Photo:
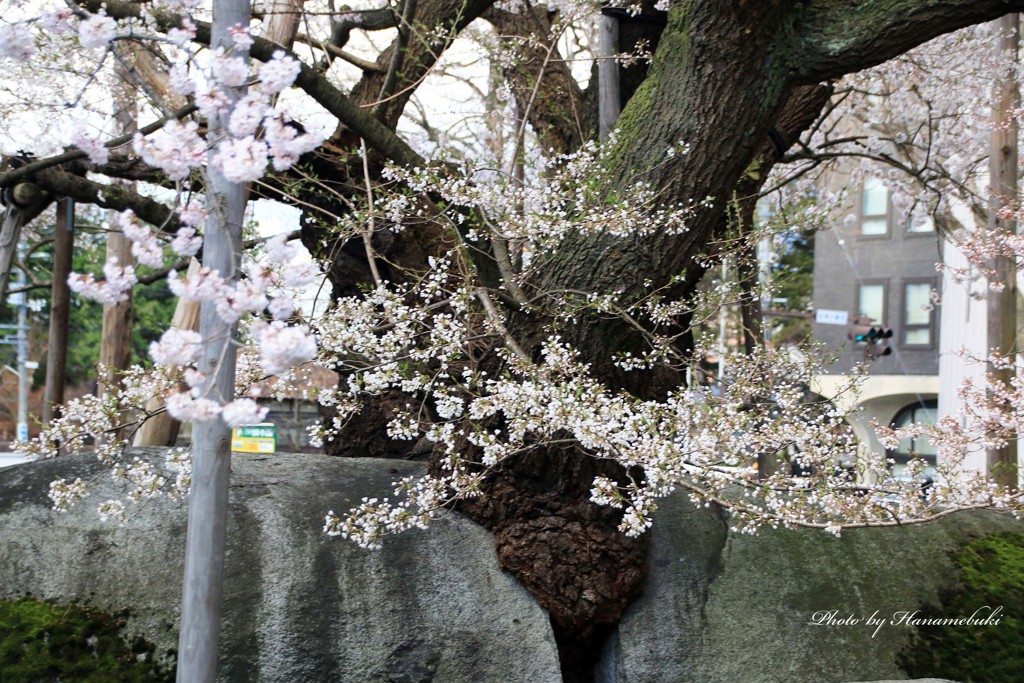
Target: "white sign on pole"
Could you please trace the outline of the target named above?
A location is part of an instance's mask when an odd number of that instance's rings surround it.
[[[820,324],[843,325],[847,325],[849,316],[847,311],[824,309],[816,309],[815,322]]]
[[[23,422],[17,423],[17,439],[20,441],[28,441],[28,424]]]

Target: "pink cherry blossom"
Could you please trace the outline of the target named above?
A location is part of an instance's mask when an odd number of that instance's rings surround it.
[[[202,339],[198,332],[174,328],[170,328],[163,334],[158,342],[153,342],[149,348],[149,355],[158,366],[185,366],[193,364],[199,360],[202,350]]]
[[[201,249],[203,241],[202,237],[197,235],[195,228],[183,227],[178,230],[175,238],[171,243],[172,250],[183,256],[194,256]]]
[[[207,219],[207,214],[203,202],[196,199],[192,199],[186,204],[178,209],[178,215],[184,225],[194,227],[200,226]]]
[[[58,10],[49,10],[43,13],[40,18],[40,26],[47,31],[57,35],[64,35],[72,31],[70,20],[74,15],[70,9],[65,8]]]
[[[232,135],[239,137],[254,135],[262,120],[267,109],[266,101],[260,93],[253,91],[238,101],[233,109],[229,122],[229,130]]]
[[[229,87],[238,87],[244,84],[248,78],[249,70],[244,60],[239,57],[234,57],[226,54],[222,48],[218,48],[211,61],[211,67],[214,78],[219,83]]]
[[[36,49],[33,37],[27,26],[23,24],[13,24],[0,27],[0,58],[9,58],[21,62],[27,61],[35,55]]]
[[[101,14],[94,14],[81,22],[79,26],[79,42],[85,49],[106,48],[115,37],[116,29],[116,22],[111,17]]]
[[[254,42],[249,29],[237,23],[228,30],[235,47],[241,50],[248,50]]]
[[[276,51],[270,60],[263,64],[259,70],[259,76],[260,82],[258,87],[264,92],[270,94],[279,92],[292,85],[301,70],[301,65],[297,60],[281,51]]]
[[[232,323],[238,320],[244,312],[261,312],[267,305],[268,301],[261,287],[252,281],[242,280],[237,282],[232,286],[225,286],[215,301],[217,313],[225,322]]]
[[[194,398],[190,392],[181,392],[170,395],[166,400],[165,405],[168,413],[177,420],[185,422],[202,422],[214,419],[219,415],[222,409],[216,401],[205,398]]]
[[[102,141],[86,132],[83,128],[77,128],[72,137],[72,144],[87,154],[92,163],[98,165],[106,164],[109,158],[109,149],[104,145]]]
[[[250,136],[242,138],[225,140],[220,143],[212,161],[230,182],[249,182],[262,177],[267,164],[267,144]]]
[[[275,375],[299,364],[310,360],[315,356],[317,347],[315,339],[304,326],[288,326],[279,320],[268,324],[257,321],[252,332],[259,349],[261,366],[269,375]]]
[[[147,163],[164,171],[172,181],[181,180],[188,176],[192,169],[200,167],[206,160],[206,144],[198,134],[198,125],[195,121],[184,124],[174,120],[166,122],[161,132],[147,138],[137,133],[133,140],[133,149]]]
[[[168,84],[171,90],[175,93],[184,96],[190,95],[194,93],[196,89],[195,82],[191,76],[187,64],[177,64],[172,66],[168,73]]]
[[[197,301],[213,301],[222,294],[224,282],[219,274],[207,268],[203,268],[195,273],[187,273],[184,279],[179,277],[176,271],[171,271],[168,275],[168,285],[172,292],[177,296]]]
[[[269,410],[268,408],[259,406],[256,401],[249,398],[241,398],[233,401],[224,406],[221,412],[221,417],[228,426],[233,427],[245,425],[251,425],[260,423],[266,416]]]

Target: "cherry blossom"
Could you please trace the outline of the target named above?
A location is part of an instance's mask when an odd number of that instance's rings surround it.
[[[165,404],[169,414],[181,421],[200,422],[215,419],[220,413],[222,408],[216,401],[206,398],[194,398],[191,392],[180,392],[172,394],[166,398]]]
[[[127,292],[136,284],[137,280],[133,266],[129,265],[121,267],[116,257],[111,257],[104,266],[104,280],[98,281],[90,274],[70,273],[68,280],[70,289],[83,297],[108,305],[112,305],[120,301],[127,300]]]
[[[102,14],[93,14],[79,24],[79,40],[82,47],[89,49],[106,48],[116,35],[116,21],[110,17]]]
[[[65,8],[58,10],[50,10],[43,12],[40,18],[40,25],[43,29],[56,35],[63,35],[69,33],[72,29],[70,21],[74,15],[70,9]]]
[[[21,62],[29,61],[36,53],[36,46],[32,35],[23,24],[10,24],[0,27],[0,58],[9,58]]]
[[[148,138],[137,133],[133,139],[133,150],[147,163],[164,171],[171,180],[182,180],[194,169],[201,167],[206,160],[206,144],[198,134],[198,125],[195,121],[184,124],[171,120],[166,123],[160,133]]]
[[[237,102],[232,112],[229,123],[229,130],[231,134],[239,137],[250,136],[254,134],[261,123],[267,110],[267,105],[262,95],[254,92],[248,95]]]
[[[241,138],[222,141],[218,148],[212,161],[221,171],[227,179],[233,182],[249,182],[262,177],[267,164],[268,149],[266,143],[251,136]]]
[[[91,162],[98,165],[106,164],[109,158],[109,151],[102,141],[92,136],[79,127],[72,136],[72,144],[79,148],[87,154]]]
[[[170,328],[163,334],[158,342],[153,342],[149,348],[149,355],[157,365],[168,366],[186,366],[195,363],[200,358],[202,339],[197,332],[175,328]]]
[[[193,256],[198,253],[202,246],[202,237],[196,234],[195,228],[183,227],[176,232],[176,237],[171,243],[172,250],[183,256]]]
[[[269,409],[265,407],[260,407],[254,400],[247,398],[241,398],[233,401],[224,406],[221,415],[222,418],[227,425],[232,427],[256,424],[260,423],[266,416]]]
[[[239,87],[246,82],[249,72],[248,67],[242,58],[230,56],[222,49],[218,48],[211,60],[211,67],[214,78],[219,83],[229,87]]]
[[[259,348],[261,366],[269,375],[277,374],[295,365],[311,360],[317,352],[316,340],[304,326],[289,326],[280,321],[275,321],[268,324],[258,321],[253,327],[252,334]]]
[[[272,58],[261,66],[259,72],[259,82],[258,86],[264,93],[271,94],[277,93],[292,85],[301,70],[301,66],[298,61],[281,51],[277,51]]]

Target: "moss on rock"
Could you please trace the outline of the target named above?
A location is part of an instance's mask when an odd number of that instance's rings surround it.
[[[70,681],[104,683],[115,682],[173,681],[173,672],[155,661],[153,644],[139,637],[129,638],[124,635],[125,613],[109,614],[89,606],[73,604],[63,605],[26,596],[15,600],[0,600],[0,669],[4,683],[38,683],[56,681]]]
[[[1024,534],[1001,534],[975,540],[962,548],[953,558],[960,571],[960,585],[942,598],[943,608],[922,613],[921,619],[976,615],[980,621],[998,609],[998,622],[987,625],[922,625],[912,646],[903,656],[903,666],[912,677],[940,676],[968,683],[1002,683],[1019,679],[1024,667]]]

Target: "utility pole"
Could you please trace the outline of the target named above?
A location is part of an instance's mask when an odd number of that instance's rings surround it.
[[[599,139],[604,141],[614,127],[620,113],[621,106],[620,99],[619,67],[615,57],[618,52],[619,36],[619,19],[613,15],[602,13],[597,24],[598,63]]]
[[[998,34],[996,75],[993,96],[991,141],[989,166],[990,202],[988,229],[1013,235],[1017,226],[1006,210],[1015,205],[1018,195],[1017,179],[1018,161],[1016,111],[1019,107],[1020,97],[1016,76],[1020,35],[1018,13],[1011,13],[995,21],[994,26]],[[994,260],[993,267],[1003,287],[1000,292],[988,291],[987,326],[988,350],[1012,356],[1020,350],[1016,348],[1017,302],[1016,268],[1012,258],[999,256]],[[1012,437],[1004,447],[987,449],[988,475],[1001,485],[1014,487],[1018,485],[1016,442]],[[992,379],[1008,384],[1012,379],[1012,370],[989,364],[988,371]]]
[[[177,679],[177,683],[214,683],[216,676],[223,589],[230,467],[230,428],[219,418],[194,424],[192,453],[192,483],[190,488]],[[207,166],[207,218],[204,234],[203,265],[219,272],[226,282],[231,282],[238,278],[242,247],[241,235],[246,199],[246,184],[229,181],[213,164]],[[234,397],[236,325],[221,320],[212,301],[201,304],[199,325],[204,347],[198,368],[208,377],[200,388],[207,398],[224,402]],[[234,25],[249,26],[250,13],[249,0],[214,0],[210,47],[231,49],[233,44],[229,31]],[[244,88],[224,88],[231,104],[227,112],[209,119],[209,140],[225,135],[228,120],[236,102],[244,95]],[[246,52],[235,46],[233,54],[248,61]]]

